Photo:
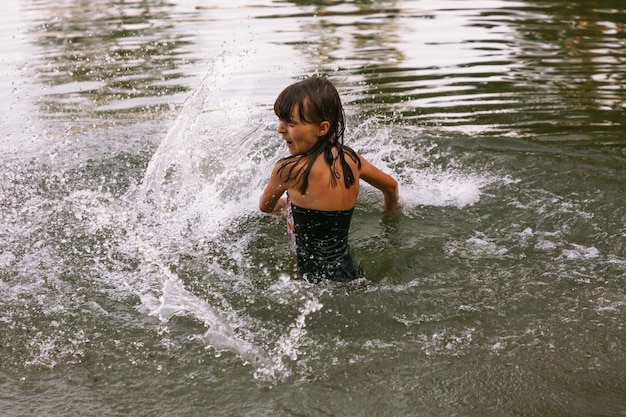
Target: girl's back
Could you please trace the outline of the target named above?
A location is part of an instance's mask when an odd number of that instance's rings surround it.
[[[295,181],[289,186],[288,191],[291,201],[296,205],[300,207],[312,209],[330,211],[351,209],[355,206],[359,192],[359,169],[356,163],[350,158],[345,158],[349,165],[355,178],[354,185],[346,189],[343,185],[344,179],[339,160],[335,159],[331,170],[322,155],[318,155],[311,169],[308,179],[308,186],[305,194],[303,196],[300,191],[301,181]],[[338,186],[331,187],[331,175],[335,176]],[[337,156],[337,150],[334,146],[332,150],[335,157]],[[307,160],[303,160],[298,163],[306,164]]]

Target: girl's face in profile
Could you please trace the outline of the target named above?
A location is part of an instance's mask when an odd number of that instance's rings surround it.
[[[308,123],[301,120],[299,114],[299,106],[295,105],[291,112],[291,122],[279,118],[278,128],[278,132],[286,143],[288,149],[291,155],[302,154],[311,149],[316,142],[328,131],[324,127],[326,122],[320,122]]]

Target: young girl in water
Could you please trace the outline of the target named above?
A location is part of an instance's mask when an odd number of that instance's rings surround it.
[[[274,110],[279,119],[278,130],[286,144],[291,155],[278,161],[273,168],[269,182],[262,194],[259,205],[260,210],[266,213],[287,211],[287,220],[292,253],[296,256],[300,276],[311,282],[317,282],[323,279],[338,281],[349,281],[357,277],[357,268],[349,254],[348,233],[353,212],[359,192],[359,180],[362,179],[381,191],[384,197],[384,211],[392,211],[399,207],[397,181],[372,165],[360,155],[343,143],[345,122],[344,112],[338,92],[329,80],[318,77],[310,77],[289,86],[280,93],[274,105]]]

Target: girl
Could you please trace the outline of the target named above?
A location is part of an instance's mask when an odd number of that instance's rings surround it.
[[[281,92],[274,105],[274,110],[279,119],[278,132],[286,144],[291,155],[278,161],[274,167],[268,184],[261,195],[259,209],[266,213],[287,211],[289,235],[292,253],[296,256],[300,276],[314,283],[326,278],[335,281],[349,281],[357,277],[357,268],[349,254],[348,233],[353,212],[359,192],[359,180],[362,179],[383,192],[385,212],[399,208],[397,181],[372,165],[360,155],[343,143],[345,123],[344,112],[338,92],[330,81],[317,77],[311,77],[291,85]],[[286,191],[288,196],[282,197]]]

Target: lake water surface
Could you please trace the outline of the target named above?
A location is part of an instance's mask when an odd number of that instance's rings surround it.
[[[626,416],[626,6],[619,0],[464,1],[444,0],[331,2],[316,1],[5,0],[0,37],[0,416]],[[275,161],[288,153],[276,131],[273,100],[285,86],[307,75],[327,76],[336,84],[343,98],[348,119],[346,142],[400,181],[402,209],[393,215],[381,215],[382,196],[364,185],[349,238],[366,277],[347,285],[313,285],[297,280],[287,246],[285,219],[260,213],[256,204]]]

